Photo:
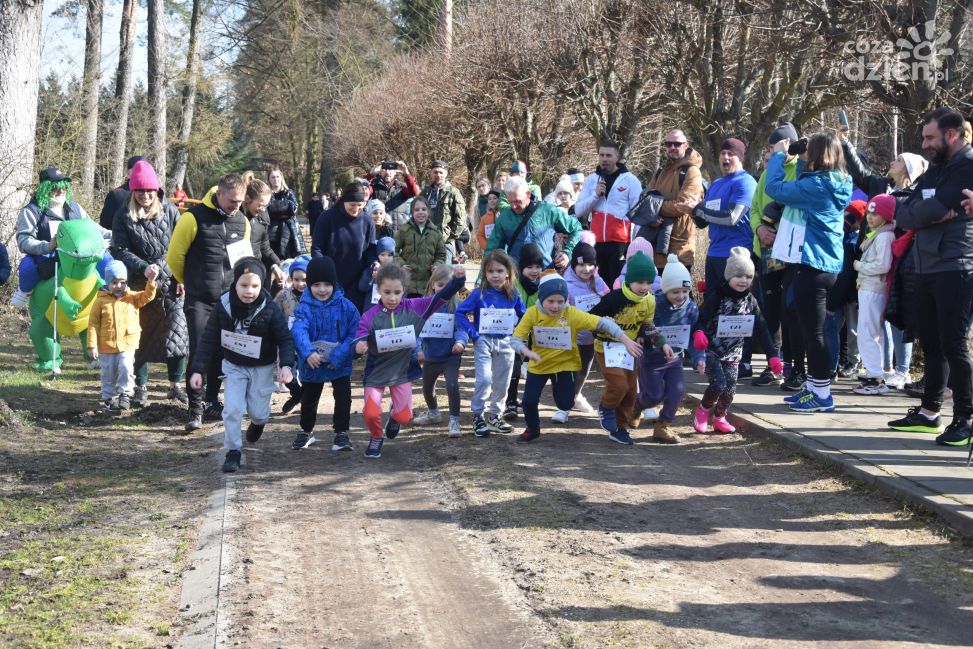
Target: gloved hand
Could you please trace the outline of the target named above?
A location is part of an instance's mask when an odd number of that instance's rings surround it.
[[[768,360],[768,364],[773,373],[778,376],[782,375],[783,371],[783,365],[779,357],[773,357]]]
[[[707,337],[705,333],[701,330],[697,330],[693,337],[693,345],[695,349],[699,351],[703,351],[707,349],[709,342]]]

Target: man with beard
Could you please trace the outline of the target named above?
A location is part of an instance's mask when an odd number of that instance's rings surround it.
[[[953,389],[953,421],[935,440],[940,445],[963,446],[970,443],[973,408],[973,375],[967,343],[973,305],[973,220],[964,211],[962,203],[966,198],[962,190],[973,188],[973,150],[965,138],[963,117],[955,110],[940,108],[923,115],[922,140],[923,153],[930,161],[929,169],[918,179],[914,192],[896,207],[895,220],[899,228],[915,231],[915,263],[918,280],[915,290],[915,309],[919,335],[925,355],[924,391],[921,406],[910,410],[905,417],[888,423],[895,430],[922,432],[940,432],[942,428],[940,414],[947,377]]]
[[[677,255],[681,263],[691,270],[694,262],[696,231],[696,226],[692,216],[692,208],[702,200],[705,191],[700,168],[703,161],[699,153],[692,148],[682,130],[674,129],[667,134],[663,143],[666,156],[666,164],[656,174],[649,188],[657,191],[665,198],[660,209],[660,216],[664,219],[674,219],[669,244],[669,252]],[[661,274],[666,264],[668,255],[655,253],[655,262]],[[654,227],[660,227],[663,220],[659,220]]]
[[[456,243],[466,231],[466,221],[467,217],[465,202],[461,192],[447,181],[448,171],[447,164],[441,160],[434,160],[430,165],[428,172],[431,183],[423,190],[421,195],[427,199],[431,212],[431,222],[442,232],[445,243],[446,257],[446,263],[451,264],[454,257],[462,252],[462,248],[457,249]]]
[[[582,221],[590,214],[590,229],[595,234],[597,262],[599,273],[608,286],[612,286],[620,274],[625,262],[626,250],[632,238],[632,224],[626,215],[638,202],[642,189],[640,181],[621,163],[619,146],[612,141],[604,140],[598,144],[599,166],[595,172],[587,177],[575,206],[575,216]]]
[[[396,230],[409,219],[408,209],[404,207],[406,202],[419,194],[420,189],[415,179],[410,173],[404,161],[385,160],[379,165],[375,167],[367,177],[370,178],[371,197],[382,201],[385,205],[385,209],[393,225]],[[401,173],[401,180],[397,175]]]

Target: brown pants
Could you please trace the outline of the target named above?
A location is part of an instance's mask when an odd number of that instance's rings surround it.
[[[604,354],[600,352],[594,352],[605,382],[605,386],[601,401],[602,406],[615,410],[618,427],[627,429],[639,423],[633,420],[633,408],[636,400],[638,388],[638,373],[634,370],[628,370],[613,367],[609,368],[605,366]]]

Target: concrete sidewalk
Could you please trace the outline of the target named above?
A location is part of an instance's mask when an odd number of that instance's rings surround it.
[[[855,478],[863,480],[890,494],[938,514],[951,526],[963,534],[973,535],[973,467],[966,468],[967,449],[935,445],[934,435],[893,431],[887,427],[887,421],[904,416],[908,408],[919,404],[916,400],[896,390],[881,396],[861,396],[851,392],[856,382],[841,379],[833,388],[836,410],[832,413],[801,414],[790,411],[782,399],[791,393],[782,391],[778,385],[756,389],[747,379],[741,382],[730,413],[732,422],[741,432],[767,435],[785,443],[806,455],[834,464]],[[707,386],[704,378],[686,369],[687,393],[698,400]],[[944,424],[948,424],[953,414],[948,404],[943,413]],[[765,366],[758,361],[754,366],[755,377]]]

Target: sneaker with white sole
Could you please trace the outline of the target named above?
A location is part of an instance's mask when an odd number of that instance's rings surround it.
[[[472,423],[475,437],[488,437],[493,431],[482,415],[474,415]]]
[[[456,438],[461,436],[462,432],[459,417],[451,417],[450,418],[448,430],[448,437]]]
[[[632,445],[635,443],[626,429],[622,428],[618,428],[609,434],[609,439],[623,445]]]
[[[557,410],[552,417],[551,422],[559,424],[563,424],[567,423],[569,416],[568,411],[562,410]]]
[[[591,413],[595,412],[595,409],[587,400],[582,394],[578,394],[575,399],[575,401],[573,409],[584,413]]]
[[[292,444],[292,449],[296,450],[300,450],[308,447],[316,441],[315,437],[312,435],[301,430],[296,436]]]
[[[889,392],[889,388],[884,380],[876,378],[866,378],[861,381],[859,385],[852,389],[854,393],[862,395],[881,395]]]
[[[895,371],[891,376],[886,378],[885,383],[890,389],[901,390],[908,384],[912,384],[912,377],[906,372]]]
[[[430,409],[415,417],[412,423],[417,426],[425,426],[442,423],[443,416],[440,410],[434,410]]]
[[[487,425],[495,432],[503,434],[508,434],[513,431],[513,427],[508,423],[499,414],[487,420]]]
[[[384,442],[384,438],[376,438],[372,437],[363,455],[368,458],[376,459],[381,457],[381,450]]]
[[[347,432],[339,431],[334,433],[332,451],[352,451],[353,447],[351,443]]]

